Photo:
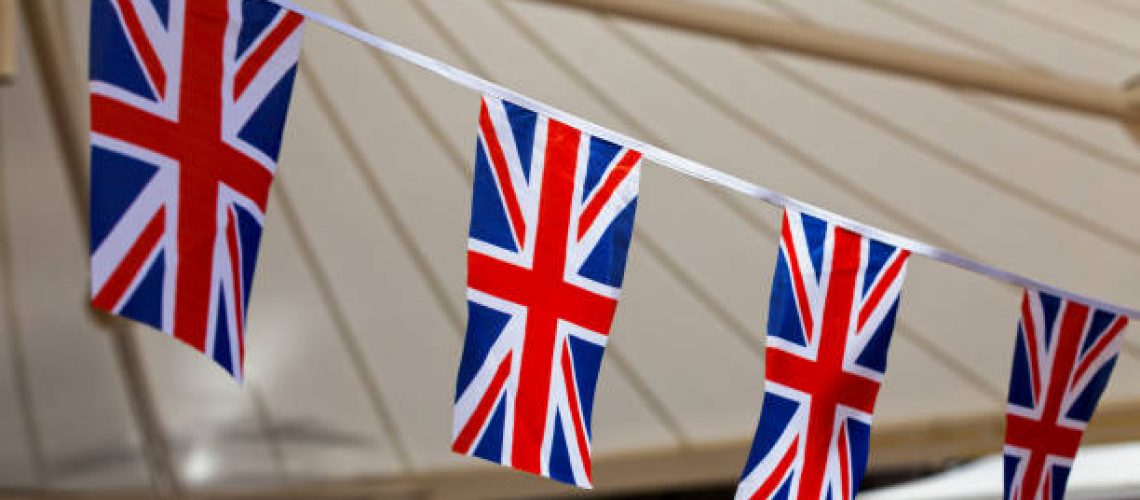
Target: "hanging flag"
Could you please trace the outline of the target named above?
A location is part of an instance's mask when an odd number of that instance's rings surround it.
[[[736,495],[737,499],[853,499],[867,465],[871,421],[876,397],[886,368],[887,356],[909,252],[858,234],[788,208],[784,214],[779,252],[770,301],[767,339],[765,394],[755,439]]]
[[[1005,499],[1062,499],[1070,470],[1084,431],[1107,384],[1120,348],[1121,334],[1129,318],[1039,291],[1025,290],[1015,347],[1006,418],[1006,435],[1004,451]]]
[[[530,110],[490,97],[484,97],[479,117],[468,257],[468,328],[457,381],[452,450],[583,487],[591,487],[590,425],[594,394],[604,347],[618,301],[636,208],[641,154],[595,137]]]
[[[270,186],[273,179],[301,44],[301,17],[262,0],[92,0],[90,58],[92,140],[91,205],[92,290],[93,306],[155,327],[202,351],[240,380],[243,373],[245,317]]]

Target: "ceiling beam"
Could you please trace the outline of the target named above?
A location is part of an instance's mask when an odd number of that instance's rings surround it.
[[[1124,123],[1126,128],[1136,142],[1140,145],[1140,75],[1135,76],[1126,86],[1129,99],[1133,107],[1133,112],[1130,118],[1125,119]]]
[[[1127,123],[1140,121],[1140,94],[1094,82],[1040,73],[913,46],[902,43],[789,21],[748,11],[689,0],[531,0],[584,9],[598,13],[610,14],[737,41],[750,45],[761,45],[962,88],[972,89],[1099,115]]]
[[[323,483],[295,484],[276,490],[193,495],[196,500],[259,500],[381,498],[420,500],[456,500],[488,498],[516,499],[567,495],[608,497],[625,493],[640,493],[701,486],[734,485],[752,444],[747,440],[734,440],[685,448],[653,449],[599,456],[593,465],[596,490],[585,491],[505,468],[478,462],[460,469],[384,477],[367,477]],[[913,470],[936,470],[955,463],[1001,452],[1004,433],[1004,416],[999,412],[904,424],[877,425],[872,431],[869,474]],[[1082,445],[1117,443],[1140,439],[1140,401],[1102,403],[1084,437]],[[118,500],[147,498],[147,492],[115,492],[95,494],[59,494],[45,498],[64,500]],[[0,500],[9,498],[0,490]]]
[[[16,73],[16,49],[15,0],[0,0],[0,84],[8,83],[13,79]]]

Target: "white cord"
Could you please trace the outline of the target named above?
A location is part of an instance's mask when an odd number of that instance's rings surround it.
[[[597,137],[637,150],[653,162],[692,177],[724,187],[782,208],[789,208],[824,220],[863,236],[875,239],[926,257],[1020,287],[1041,291],[1110,312],[1140,319],[1140,310],[1122,306],[1054,287],[1025,276],[970,259],[935,246],[865,224],[761,186],[604,127],[435,59],[322,14],[299,6],[288,0],[268,0],[278,5],[345,35],[439,75],[457,84],[496,98],[506,100],[538,112]]]

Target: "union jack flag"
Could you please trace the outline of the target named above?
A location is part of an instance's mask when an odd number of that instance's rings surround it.
[[[302,17],[262,0],[93,0],[91,9],[90,78],[92,149],[91,225],[93,306],[151,325],[205,353],[240,380],[243,373],[245,317],[263,222],[300,50]]]
[[[1023,297],[1014,354],[1007,410],[1004,455],[1005,498],[1020,500],[1061,500],[1064,496],[1065,486],[1084,431],[1107,384],[1119,352],[1122,332],[1129,318],[1039,291],[1026,290]]]
[[[635,214],[641,155],[514,104],[484,96],[479,117],[468,256],[468,328],[457,381],[452,450],[581,487],[591,487],[590,426],[594,392],[609,329],[616,311]]]
[[[765,393],[758,428],[736,497],[740,499],[853,499],[867,465],[871,421],[876,397],[886,370],[888,350],[905,273],[909,252],[859,235],[819,219],[788,209],[785,213],[770,302],[766,356]]]

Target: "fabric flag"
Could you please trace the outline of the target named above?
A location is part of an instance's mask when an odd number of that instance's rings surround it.
[[[270,188],[273,179],[300,49],[302,17],[262,0],[92,0],[90,58],[92,140],[91,195],[92,294],[95,307],[151,325],[206,353],[240,381],[243,373],[245,316]]]
[[[876,397],[886,369],[888,348],[894,325],[909,252],[858,234],[788,208],[785,213],[769,308],[765,390],[757,433],[735,498],[742,499],[853,499],[867,465],[871,421]]]
[[[1023,297],[1014,354],[1007,410],[1004,455],[1005,499],[1062,500],[1069,473],[1084,431],[1107,384],[1119,352],[1122,332],[1129,318],[1039,291],[1026,290]]]
[[[636,209],[641,154],[592,136],[553,119],[505,101],[484,96],[479,117],[468,256],[468,328],[457,381],[452,450],[581,487],[591,488],[590,425],[594,394],[604,348],[618,302]]]

